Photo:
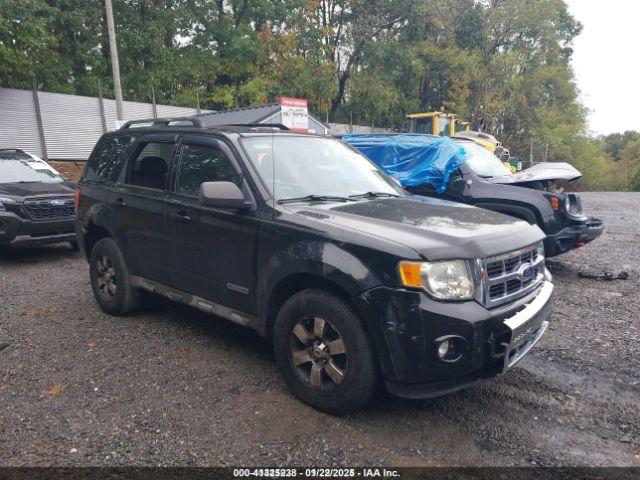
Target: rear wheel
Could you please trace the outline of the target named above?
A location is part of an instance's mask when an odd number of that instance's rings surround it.
[[[289,299],[280,309],[274,327],[274,349],[277,362],[287,383],[295,395],[304,402],[320,410],[336,414],[341,414],[358,409],[368,402],[375,392],[377,385],[377,375],[374,355],[367,335],[358,317],[343,300],[327,292],[313,289],[300,292]]]
[[[90,271],[91,283],[95,298],[102,309],[107,313],[114,315],[123,315],[136,309],[139,304],[139,292],[130,285],[127,266],[119,248],[114,240],[110,238],[103,238],[93,246],[90,257]]]

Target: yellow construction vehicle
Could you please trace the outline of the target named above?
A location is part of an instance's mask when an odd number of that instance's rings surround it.
[[[457,119],[455,114],[450,114],[443,111],[437,112],[429,112],[406,115],[410,122],[410,133],[422,133],[443,136],[453,136],[459,132],[471,130],[471,124]]]
[[[481,132],[472,131],[470,122],[461,121],[457,119],[455,114],[445,113],[442,107],[441,111],[412,114],[406,115],[410,122],[409,133],[419,133],[450,137],[457,136],[467,138],[482,146],[500,158],[510,170],[514,171],[514,169],[508,162],[509,156],[509,150],[505,147],[492,135]]]

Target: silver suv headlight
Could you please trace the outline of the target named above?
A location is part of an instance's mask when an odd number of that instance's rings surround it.
[[[404,261],[399,264],[400,277],[403,285],[410,287],[422,287],[433,297],[441,300],[468,300],[474,297],[475,288],[471,269],[467,260],[447,260],[431,262],[416,262]]]
[[[2,211],[6,210],[5,206],[3,204],[15,203],[14,201],[8,198],[6,198],[0,197],[0,211]]]

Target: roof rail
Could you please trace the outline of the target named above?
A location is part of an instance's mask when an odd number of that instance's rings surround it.
[[[173,122],[190,122],[196,127],[202,126],[195,116],[193,117],[183,117],[161,118],[152,118],[132,120],[127,121],[121,126],[119,130],[129,129],[132,125],[149,123],[153,126],[166,126]]]
[[[196,128],[233,126],[238,127],[261,128],[268,128],[288,131],[290,129],[284,125],[279,123],[241,123],[212,125],[207,125],[199,118],[207,114],[205,114],[188,117],[154,118],[131,120],[125,122],[118,130],[125,130],[130,128],[135,125],[142,124],[151,124],[152,127],[161,126],[167,126],[171,123],[176,122],[189,122]]]
[[[227,124],[227,126],[234,126],[254,128],[269,128],[281,130],[291,130],[286,126],[279,123],[236,123],[232,124]]]
[[[26,154],[27,152],[21,149],[15,148],[0,148],[0,151],[9,151],[19,153],[24,153]]]

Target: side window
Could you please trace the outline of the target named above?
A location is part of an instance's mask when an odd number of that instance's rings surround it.
[[[163,143],[155,142],[144,143],[138,154],[134,156],[132,165],[130,165],[129,175],[126,184],[161,190],[165,189],[168,169],[175,144],[172,142]]]
[[[205,182],[220,181],[238,182],[239,176],[231,161],[223,151],[216,147],[185,144],[182,152],[179,171],[177,190],[180,194],[197,197],[200,185]]]
[[[88,181],[95,181],[99,182],[107,180],[114,181],[120,170],[121,165],[126,157],[125,153],[127,149],[136,139],[136,135],[120,135],[102,138],[96,146],[89,159],[85,170],[84,179]]]

